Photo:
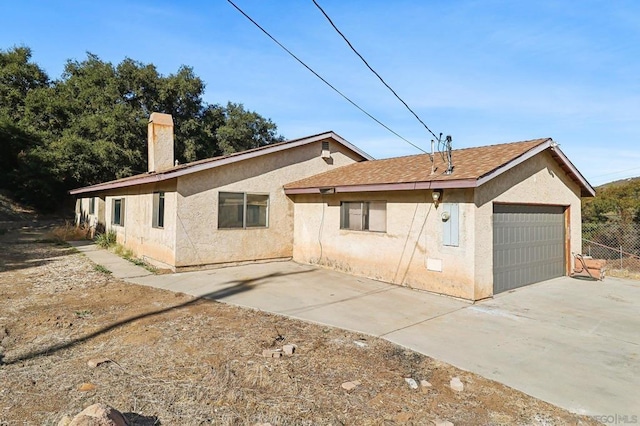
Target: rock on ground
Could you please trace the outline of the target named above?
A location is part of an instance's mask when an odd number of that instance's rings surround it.
[[[58,424],[58,426],[128,426],[128,422],[119,411],[105,404],[97,403],[86,408],[71,420],[66,415]]]
[[[464,390],[464,385],[458,377],[453,377],[450,382],[450,387],[455,391],[460,392]]]

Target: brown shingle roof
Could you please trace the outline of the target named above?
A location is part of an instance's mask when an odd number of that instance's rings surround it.
[[[431,162],[429,154],[425,154],[362,162],[349,165],[285,185],[285,189],[294,189],[396,184],[422,182],[459,181],[477,180],[550,140],[549,138],[545,138],[527,141],[455,150],[452,151],[453,174],[445,174],[447,164],[440,153],[435,153],[434,157],[435,165],[435,173],[431,175]]]

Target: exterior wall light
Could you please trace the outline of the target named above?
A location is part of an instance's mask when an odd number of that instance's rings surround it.
[[[432,193],[432,197],[435,207],[437,208],[439,203],[442,196],[442,190],[433,190]]]

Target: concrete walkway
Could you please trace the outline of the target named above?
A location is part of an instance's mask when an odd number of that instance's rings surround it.
[[[166,275],[153,275],[144,269],[92,245],[76,246],[93,261],[111,270],[115,276],[130,282],[190,294],[377,336],[424,354],[500,382],[576,413],[594,415],[640,416],[640,282],[611,278],[598,282],[560,278],[499,295],[493,299],[475,304],[291,262],[276,262]]]
[[[70,244],[85,255],[95,263],[102,266],[111,271],[114,276],[120,279],[127,281],[134,278],[153,275],[150,271],[127,260],[107,250],[102,249],[96,245],[88,241],[73,241],[68,243]]]

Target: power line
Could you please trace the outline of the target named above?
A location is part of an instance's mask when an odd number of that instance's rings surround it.
[[[633,168],[611,172],[595,176],[592,177],[592,179],[598,178],[601,177],[608,176],[621,173],[638,170],[640,170],[640,167],[635,167]]]
[[[312,0],[315,5],[322,13],[332,26],[344,40],[353,52],[360,58],[370,71],[374,73],[377,77],[393,94],[413,115],[425,128],[431,135],[438,140],[440,139],[423,121],[408,105],[382,77],[374,70],[360,53],[356,50],[352,44],[347,38],[337,27],[332,20],[324,10],[317,2],[316,0]]]
[[[425,153],[427,152],[417,145],[411,142],[396,132],[366,111],[326,80],[288,49],[261,26],[240,8],[231,0],[227,0],[230,4],[244,16],[287,53],[318,78],[342,97],[370,118],[390,132],[415,148]]]

